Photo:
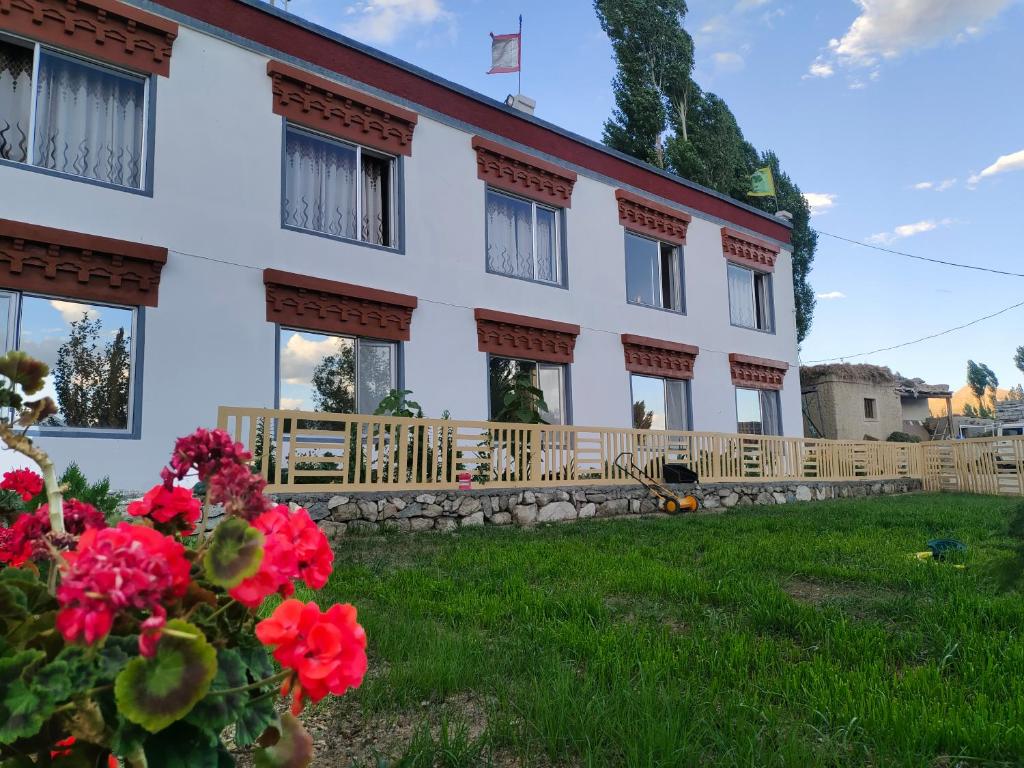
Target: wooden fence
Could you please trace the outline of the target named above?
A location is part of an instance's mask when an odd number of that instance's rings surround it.
[[[626,484],[634,482],[614,464],[620,453],[632,453],[636,463],[660,478],[664,462],[682,462],[696,471],[702,482],[812,481],[877,480],[924,476],[921,444],[819,440],[799,438],[569,426],[506,424],[487,422],[403,418],[221,406],[217,424],[253,452],[256,469],[268,480],[268,491],[386,491],[458,488],[460,475],[468,473],[475,487],[485,486],[494,488]]]
[[[947,441],[939,441],[920,444],[922,455],[924,490],[1024,496],[1024,437],[1016,436]]]

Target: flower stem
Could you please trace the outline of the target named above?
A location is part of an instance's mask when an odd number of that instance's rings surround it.
[[[270,677],[247,685],[226,689],[213,691],[209,691],[208,695],[212,696],[229,695],[248,691],[269,685],[274,685],[283,681],[293,674],[292,670],[286,669]]]
[[[238,602],[234,599],[230,599],[230,600],[220,607],[213,613],[206,619],[211,621],[223,613],[229,608]]]

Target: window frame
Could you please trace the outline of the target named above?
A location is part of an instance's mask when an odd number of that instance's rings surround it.
[[[686,426],[680,430],[671,430],[667,427],[668,415],[666,411],[666,428],[659,430],[653,428],[649,431],[664,432],[693,432],[693,421],[691,391],[691,381],[687,379],[678,379],[641,373],[629,372],[630,404],[630,423],[632,429],[640,429],[632,424],[633,407],[636,402],[634,384],[634,379],[638,377],[661,381],[663,386],[663,395],[667,410],[669,382],[679,382],[682,386],[685,399],[685,407],[682,416]]]
[[[67,179],[105,188],[152,198],[154,183],[155,126],[157,75],[142,73],[120,66],[99,60],[12,33],[0,30],[0,41],[31,49],[33,58],[29,123],[29,136],[26,161],[22,162],[0,158],[0,165],[29,171],[58,178]],[[132,187],[78,175],[44,167],[34,164],[35,154],[39,72],[43,52],[69,60],[81,65],[139,80],[143,84],[142,151],[139,187]]]
[[[877,402],[875,398],[863,398],[864,404],[864,418],[868,421],[878,421],[877,410]]]
[[[731,261],[727,261],[727,287],[729,315],[730,324],[734,327],[774,335],[776,331],[775,314],[774,287],[773,273],[759,270]],[[762,319],[758,310],[758,280],[761,280],[764,287],[764,293],[767,304],[764,308],[763,319],[766,327],[746,325],[735,322],[732,316],[732,292],[728,275],[730,269],[739,269],[751,273],[752,277],[751,284],[752,288],[750,296],[755,317],[755,323],[759,323]]]
[[[129,397],[127,407],[127,425],[124,429],[102,428],[92,428],[77,426],[34,425],[28,429],[28,435],[35,437],[62,437],[108,439],[141,439],[143,369],[145,325],[145,307],[82,299],[37,292],[0,288],[0,295],[12,297],[9,315],[7,349],[21,349],[22,313],[22,304],[24,297],[51,301],[66,301],[98,307],[107,307],[131,312],[132,318],[129,351]]]
[[[554,288],[568,289],[567,238],[566,232],[565,209],[551,205],[486,184],[484,196],[484,257],[486,273],[502,277]],[[532,237],[533,277],[526,277],[506,273],[491,268],[488,253],[490,225],[487,213],[488,197],[492,192],[499,195],[526,203],[531,205],[531,233]],[[550,211],[554,214],[556,255],[555,264],[557,281],[548,281],[537,278],[537,207]]]
[[[624,267],[626,300],[628,305],[649,309],[658,310],[684,316],[687,314],[685,263],[683,246],[663,240],[629,229],[624,230]],[[662,247],[666,246],[672,249],[675,255],[678,267],[678,289],[680,305],[679,309],[662,306],[649,305],[644,303],[631,300],[629,290],[629,254],[627,244],[630,236],[653,242],[657,247],[657,261],[658,277],[655,288],[658,294],[662,296],[663,270],[663,258]]]
[[[549,426],[572,426],[571,369],[570,363],[557,363],[520,357],[487,353],[485,357],[485,377],[487,397],[487,421],[490,421],[493,410],[493,403],[491,397],[491,361],[495,359],[501,359],[535,364],[538,373],[536,386],[540,387],[539,372],[542,366],[560,370],[561,396],[560,408],[563,415],[563,422],[555,424]]]
[[[350,339],[354,341],[353,357],[355,366],[354,376],[355,380],[353,397],[357,410],[350,415],[368,416],[373,414],[363,414],[358,411],[359,397],[359,340],[374,344],[387,344],[393,348],[392,361],[393,389],[405,389],[404,370],[404,342],[367,336],[349,335],[296,327],[279,323],[274,325],[275,329],[274,404],[275,409],[289,411],[281,407],[281,368],[282,336],[284,332],[293,332],[337,338]],[[312,409],[304,412],[318,412]]]
[[[282,117],[280,204],[280,223],[282,229],[392,253],[405,255],[404,180],[404,163],[402,155],[393,155],[292,122]],[[286,223],[287,177],[288,158],[287,145],[289,131],[301,133],[326,142],[350,148],[356,150],[356,216],[358,237],[353,238]],[[362,154],[364,150],[372,157],[391,161],[391,198],[389,208],[392,245],[382,245],[361,239],[361,225],[363,202],[362,179]]]
[[[737,433],[742,436],[761,437],[784,437],[784,431],[781,396],[778,390],[758,389],[748,387],[734,386],[734,408]],[[739,432],[739,394],[742,391],[757,393],[758,399],[760,433],[745,433]],[[774,396],[777,401],[778,421],[779,433],[765,433],[764,428],[765,410],[763,404],[764,396]]]

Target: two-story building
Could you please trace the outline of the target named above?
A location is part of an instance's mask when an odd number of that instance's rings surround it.
[[[495,395],[511,375],[527,373],[543,392],[549,421],[571,424],[802,435],[789,228],[787,222],[652,167],[255,0],[7,0],[0,13],[0,342],[39,356],[53,369],[46,388],[61,410],[36,432],[60,465],[75,460],[89,476],[109,474],[119,488],[147,488],[178,435],[215,423],[219,404],[371,412],[391,388],[409,388],[428,414],[483,420],[495,415]]]

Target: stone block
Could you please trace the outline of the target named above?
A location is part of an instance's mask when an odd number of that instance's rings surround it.
[[[524,526],[532,525],[537,522],[538,514],[538,507],[534,504],[517,505],[513,512],[513,517],[517,525]]]
[[[478,527],[484,525],[484,514],[482,510],[472,513],[462,518],[461,523],[462,527]]]
[[[579,514],[575,506],[571,503],[567,501],[554,501],[542,507],[539,512],[537,521],[542,523],[547,522],[561,522],[578,518]]]

